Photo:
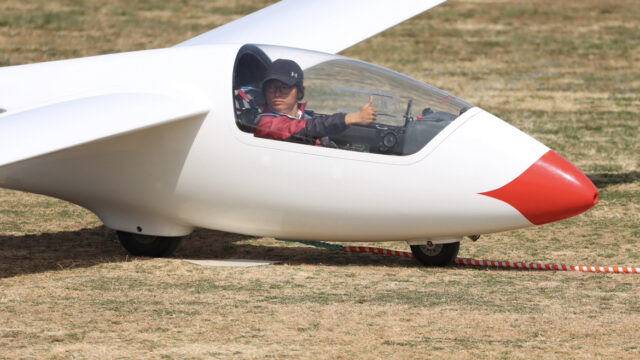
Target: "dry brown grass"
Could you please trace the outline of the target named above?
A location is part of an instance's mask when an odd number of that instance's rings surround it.
[[[409,260],[369,255],[344,254],[297,244],[206,230],[195,231],[177,252],[177,258],[264,258],[283,261],[282,265],[246,269],[197,267],[177,259],[142,259],[129,257],[95,216],[78,207],[54,199],[0,189],[0,358],[309,358],[326,359],[369,358],[637,358],[640,353],[640,276],[487,270],[462,268],[426,269]],[[452,1],[344,52],[345,54],[401,71],[445,89],[506,119],[551,146],[586,172],[600,189],[601,203],[586,214],[557,224],[486,236],[476,243],[463,243],[460,256],[496,259],[579,264],[640,266],[640,164],[638,140],[640,89],[640,4],[636,0],[564,2],[541,0],[530,2],[476,0]],[[166,0],[140,1],[5,0],[0,3],[0,66],[172,45],[271,2]],[[403,243],[386,246],[407,249]]]

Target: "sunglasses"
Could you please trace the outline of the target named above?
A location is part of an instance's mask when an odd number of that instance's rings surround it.
[[[286,96],[287,95],[292,91],[294,87],[292,86],[286,85],[282,85],[270,84],[265,87],[266,92],[272,94],[276,94],[274,93],[279,92],[281,94]]]

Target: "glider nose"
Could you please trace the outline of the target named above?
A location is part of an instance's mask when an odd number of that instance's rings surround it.
[[[522,174],[503,187],[482,194],[505,202],[514,207],[533,224],[540,225],[568,218],[584,212],[592,207],[598,202],[599,194],[593,183],[579,170],[569,162],[553,151],[548,151]]]

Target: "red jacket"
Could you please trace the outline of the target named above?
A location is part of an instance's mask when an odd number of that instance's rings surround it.
[[[340,113],[329,115],[310,115],[305,113],[306,103],[299,104],[299,110],[302,117],[298,119],[284,114],[275,113],[266,106],[264,110],[258,117],[255,130],[255,135],[261,137],[293,141],[313,144],[318,139],[327,136],[334,135],[346,130],[345,113]]]

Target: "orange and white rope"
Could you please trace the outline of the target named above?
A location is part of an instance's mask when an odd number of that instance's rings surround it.
[[[600,273],[615,273],[636,274],[640,274],[640,268],[634,267],[612,267],[590,266],[563,265],[551,264],[546,264],[519,262],[497,261],[478,260],[465,258],[456,258],[454,261],[455,264],[481,267],[496,268],[521,269],[526,270],[544,270],[567,271],[581,272]]]
[[[400,251],[387,249],[368,247],[360,247],[351,246],[347,247],[343,247],[343,252],[366,253],[372,253],[384,255],[388,255],[401,257],[408,258],[415,258],[414,254],[410,252]]]
[[[456,258],[453,263],[462,266],[472,266],[490,268],[517,269],[524,270],[536,270],[586,272],[593,273],[609,273],[640,274],[640,268],[636,267],[612,267],[567,265],[547,264],[501,261],[480,260],[465,258]],[[348,246],[343,248],[343,252],[362,253],[369,253],[394,256],[409,258],[415,258],[414,254],[410,252],[400,251],[380,248]]]

